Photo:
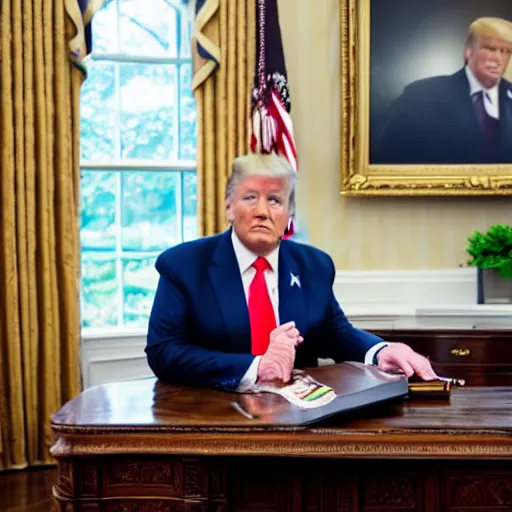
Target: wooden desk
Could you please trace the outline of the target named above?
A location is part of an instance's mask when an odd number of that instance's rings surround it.
[[[388,512],[406,511],[431,512],[486,512],[512,510],[512,388],[462,388],[454,390],[450,402],[416,401],[383,406],[336,417],[314,428],[273,425],[257,420],[248,420],[229,405],[236,395],[210,390],[193,390],[163,384],[151,379],[103,385],[86,390],[52,417],[52,423],[57,439],[51,451],[58,461],[58,481],[54,488],[56,510],[70,512]]]
[[[465,379],[469,386],[512,386],[512,317],[495,318],[447,317],[424,316],[424,317],[405,316],[396,318],[392,327],[372,328],[372,332],[389,341],[406,343],[418,352],[428,356],[438,374]]]

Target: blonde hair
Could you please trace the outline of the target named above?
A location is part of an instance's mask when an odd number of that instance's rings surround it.
[[[233,197],[236,189],[242,180],[251,176],[257,176],[279,178],[284,178],[288,182],[289,194],[288,202],[290,214],[295,214],[295,195],[296,173],[285,157],[273,153],[269,154],[261,154],[251,153],[236,157],[232,165],[231,173],[226,186],[225,195],[226,199]]]
[[[504,19],[492,17],[483,17],[477,19],[471,23],[468,30],[468,34],[465,47],[472,45],[476,37],[482,37],[497,38],[512,44],[512,23]]]

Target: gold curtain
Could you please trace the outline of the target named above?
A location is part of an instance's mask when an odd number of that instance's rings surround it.
[[[256,11],[255,0],[206,0],[196,17],[193,41],[194,57],[194,73],[193,88],[197,106],[198,124],[197,150],[198,216],[199,235],[205,236],[217,233],[226,228],[224,205],[224,190],[234,157],[248,152],[249,146],[249,115],[251,87],[254,75],[255,63],[255,35]],[[217,70],[214,61],[203,59],[198,55],[196,45],[197,41],[220,63]]]
[[[80,390],[79,357],[80,324],[79,309],[79,95],[83,74],[69,59],[68,41],[76,35],[77,27],[71,22],[62,0],[8,0],[1,3],[0,149],[1,155],[0,188],[0,450],[0,470],[51,462],[48,450],[52,440],[49,417]]]

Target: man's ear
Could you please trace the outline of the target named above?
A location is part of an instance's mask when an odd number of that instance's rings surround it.
[[[234,219],[234,215],[233,214],[231,201],[228,199],[226,199],[225,202],[226,216],[229,223],[232,223]]]
[[[473,54],[473,49],[471,44],[467,44],[464,49],[464,53],[465,63],[467,63],[469,59]]]

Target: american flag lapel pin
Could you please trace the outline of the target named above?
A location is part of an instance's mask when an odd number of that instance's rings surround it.
[[[301,286],[299,275],[295,275],[292,273],[290,273],[291,278],[290,285],[292,287],[296,285],[300,288]]]

